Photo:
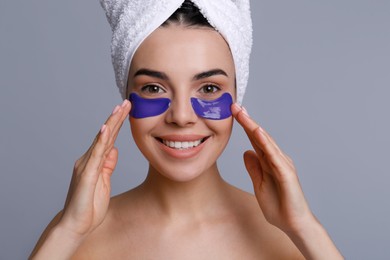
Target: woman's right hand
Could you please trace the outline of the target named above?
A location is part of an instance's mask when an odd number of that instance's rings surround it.
[[[73,174],[62,216],[58,224],[63,229],[77,237],[83,238],[89,234],[102,223],[106,215],[109,206],[111,186],[110,181],[111,176],[116,166],[118,158],[118,151],[114,144],[120,129],[130,110],[131,106],[130,101],[126,100],[121,105],[116,106],[114,110],[100,130],[90,147],[83,156],[77,160],[74,167]]]
[[[119,131],[131,108],[130,102],[126,99],[121,105],[116,106],[114,110],[100,130],[90,147],[83,156],[76,161],[70,186],[64,208],[52,221],[48,226],[42,235],[32,253],[29,259],[69,259],[88,235],[102,223],[107,213],[110,199],[111,184],[110,179],[118,161],[118,150],[113,146],[118,135]]]

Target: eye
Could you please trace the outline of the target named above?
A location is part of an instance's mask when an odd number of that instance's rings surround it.
[[[202,86],[200,90],[201,93],[208,94],[212,94],[221,90],[218,86],[212,84],[208,84],[203,86]]]
[[[166,91],[161,87],[157,85],[151,84],[147,85],[146,85],[141,88],[141,91],[146,94],[156,94],[165,93]]]

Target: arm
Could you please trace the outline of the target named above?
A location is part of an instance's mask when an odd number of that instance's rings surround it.
[[[97,135],[91,146],[88,150],[81,158],[76,161],[70,186],[64,208],[51,222],[43,233],[36,246],[31,254],[30,259],[69,259],[92,231],[96,229],[103,221],[107,212],[110,199],[111,186],[110,181],[111,176],[116,166],[118,156],[118,152],[114,145],[116,139],[123,122],[129,113],[131,105],[129,101],[125,100],[121,106],[117,106]]]
[[[267,221],[280,229],[287,234],[306,259],[344,259],[325,230],[312,213],[307,203],[300,185],[293,162],[287,155],[282,152],[270,135],[251,119],[245,110],[236,104],[232,104],[232,110],[233,116],[244,129],[255,151],[247,151],[244,155],[244,159],[245,165],[253,183],[255,195]]]

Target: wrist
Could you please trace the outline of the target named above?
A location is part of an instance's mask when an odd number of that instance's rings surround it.
[[[54,235],[60,239],[76,245],[80,245],[85,239],[88,235],[86,234],[80,234],[71,230],[65,225],[61,222],[60,221],[53,229],[53,237]]]
[[[31,259],[70,259],[74,254],[79,247],[84,241],[86,237],[78,235],[72,232],[65,228],[59,223],[50,230],[40,248],[31,257]]]
[[[294,229],[287,233],[287,234],[294,243],[296,242],[301,244],[305,244],[309,241],[314,237],[323,236],[325,231],[321,225],[315,217],[316,216],[311,216],[313,217],[308,218],[300,223],[300,225],[297,225]]]
[[[309,216],[297,227],[294,230],[287,234],[293,242],[307,259],[344,259],[338,250],[325,229],[317,219],[314,215]]]
[[[297,239],[302,240],[314,234],[314,233],[318,233],[322,231],[322,226],[315,216],[310,212],[310,213],[299,219],[299,221],[296,221],[292,224],[290,229],[286,232],[288,236],[292,239]]]

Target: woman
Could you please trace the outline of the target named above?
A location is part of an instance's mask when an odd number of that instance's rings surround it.
[[[186,1],[169,19],[143,39],[131,58],[126,79],[127,84],[126,95],[131,94],[130,99],[115,107],[88,150],[75,164],[72,180],[64,208],[47,227],[32,254],[31,259],[257,259],[343,259],[323,228],[311,212],[304,197],[291,159],[280,150],[274,141],[248,114],[245,109],[230,100],[236,101],[244,92],[235,84],[241,80],[237,73],[237,61],[233,48],[221,34],[214,29],[191,1]],[[149,162],[149,169],[145,181],[137,187],[110,199],[110,179],[117,162],[118,152],[114,145],[118,132],[130,112],[129,118],[132,134],[138,147]],[[216,161],[228,142],[232,130],[233,116],[245,130],[255,151],[247,151],[244,155],[245,164],[254,185],[255,196],[233,187],[221,178]]]

